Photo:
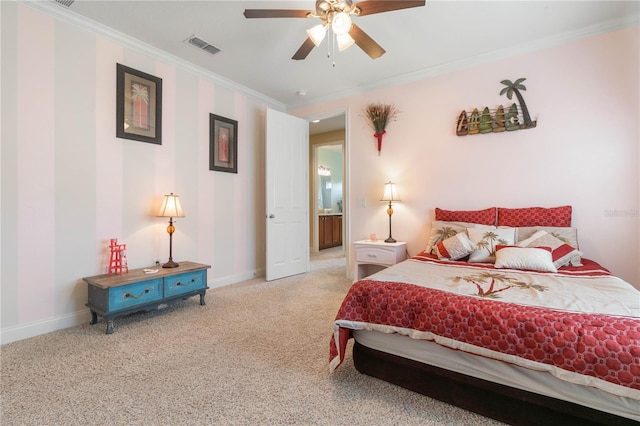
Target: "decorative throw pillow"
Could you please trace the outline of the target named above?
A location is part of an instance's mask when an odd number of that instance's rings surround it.
[[[554,265],[558,268],[569,264],[576,258],[581,257],[582,253],[573,247],[543,230],[538,230],[530,237],[517,243],[518,247],[538,247],[542,246],[551,248],[552,252],[552,257]]]
[[[436,254],[435,250],[435,246],[437,243],[453,236],[460,232],[465,232],[469,228],[492,229],[496,228],[493,226],[463,222],[433,221],[431,225],[431,230],[429,240],[425,250],[427,253]]]
[[[510,209],[506,208],[498,208],[497,221],[497,226],[523,227],[532,226],[542,226],[565,227],[571,226],[571,220],[572,206],[559,206],[561,207],[548,208],[536,207]]]
[[[482,210],[472,211],[445,210],[438,208],[435,209],[435,220],[442,221],[451,221],[473,223],[487,225],[495,225],[496,221],[496,215],[497,211],[495,207]]]
[[[515,245],[515,228],[499,228],[491,230],[485,230],[474,228],[468,228],[467,232],[471,241],[476,245],[476,249],[470,255],[469,262],[476,262],[493,263],[495,260],[495,247],[498,245]]]
[[[526,239],[533,235],[536,231],[543,230],[576,249],[579,250],[579,246],[577,232],[577,228],[569,227],[557,227],[535,226],[533,227],[520,227],[516,228],[516,243]],[[571,259],[572,266],[582,266],[580,255]]]
[[[465,257],[475,250],[475,245],[470,240],[465,232],[460,232],[453,236],[437,243],[435,248],[438,258],[444,260],[457,260]]]
[[[495,268],[501,268],[520,269],[551,272],[558,272],[553,262],[551,249],[547,247],[527,247],[497,246],[496,253]]]

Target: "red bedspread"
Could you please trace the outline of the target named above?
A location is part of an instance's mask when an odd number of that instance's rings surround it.
[[[554,366],[565,371],[592,377],[632,389],[640,390],[640,318],[565,311],[454,294],[410,284],[369,280],[363,280],[354,284],[345,298],[336,318],[336,331],[330,342],[331,369],[336,369],[342,362],[352,328],[404,333],[413,337],[428,340],[452,342],[446,346],[468,351],[469,346],[483,349],[471,351],[486,356],[489,351]],[[354,322],[359,326],[349,327]]]

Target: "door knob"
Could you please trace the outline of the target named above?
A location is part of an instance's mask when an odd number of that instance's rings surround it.
[[[275,215],[274,214],[270,214],[268,217],[271,219],[275,218]]]

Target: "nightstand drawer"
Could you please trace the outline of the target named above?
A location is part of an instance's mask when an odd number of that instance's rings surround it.
[[[206,287],[206,271],[198,271],[196,272],[186,273],[165,278],[165,289],[164,291],[165,297],[169,297],[196,290],[202,289]]]
[[[354,261],[355,271],[354,276],[356,280],[366,277],[398,263],[406,259],[406,242],[394,242],[390,243],[365,240],[354,242],[355,262]]]
[[[162,279],[161,278],[125,285],[112,288],[109,294],[109,311],[115,311],[131,307],[137,305],[162,299]]]
[[[384,248],[378,247],[357,247],[356,252],[356,261],[359,262],[371,263],[387,265],[391,265],[395,263],[395,250],[389,250]]]

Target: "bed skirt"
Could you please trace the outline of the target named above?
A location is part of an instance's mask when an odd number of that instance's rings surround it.
[[[386,381],[433,398],[512,425],[569,425],[573,424],[588,425],[638,425],[635,421],[573,403],[468,376],[369,348],[355,341],[353,349],[353,359],[356,369],[360,372]]]

